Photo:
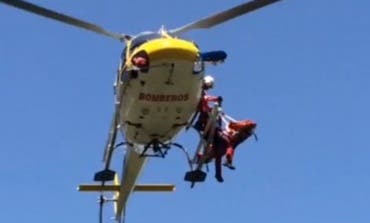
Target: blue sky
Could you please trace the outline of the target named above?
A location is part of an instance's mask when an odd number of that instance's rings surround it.
[[[203,51],[223,49],[230,55],[224,64],[207,69],[216,79],[216,88],[212,93],[224,96],[224,110],[237,119],[254,119],[258,124],[259,142],[249,141],[238,148],[235,163],[236,171],[224,171],[225,184],[218,184],[213,177],[213,165],[206,182],[192,189],[182,180],[187,167],[182,154],[174,148],[165,160],[150,160],[141,180],[144,183],[175,183],[178,189],[172,194],[135,194],[129,201],[127,222],[143,223],[148,221],[175,222],[238,222],[365,223],[370,221],[368,209],[370,205],[370,170],[369,115],[370,77],[369,52],[370,2],[364,0],[352,1],[285,1],[208,30],[188,33],[185,37],[195,40]],[[113,109],[113,96],[112,85],[123,45],[113,40],[4,6],[0,4],[0,124],[0,163],[1,189],[0,216],[2,222],[97,222],[97,194],[79,194],[75,188],[80,183],[91,182],[93,173],[102,168],[101,157]],[[176,2],[165,0],[128,2],[124,1],[63,1],[37,0],[33,2],[101,25],[113,31],[133,34],[147,30],[158,30],[161,25],[173,28],[243,2],[218,0]],[[177,141],[192,150],[198,141],[193,131],[179,137]],[[113,215],[108,206],[106,212],[107,217]],[[117,152],[117,160],[123,153]]]

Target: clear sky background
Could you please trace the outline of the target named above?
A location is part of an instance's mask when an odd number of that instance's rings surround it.
[[[191,189],[182,177],[188,169],[184,155],[174,148],[165,159],[150,160],[140,181],[144,183],[175,183],[178,189],[173,194],[136,194],[130,198],[126,219],[128,223],[160,222],[165,223],[213,222],[336,223],[370,223],[370,145],[369,141],[370,111],[370,67],[369,62],[370,42],[370,2],[365,0],[307,1],[285,0],[279,3],[208,30],[188,33],[185,37],[195,40],[203,51],[224,49],[229,55],[226,63],[208,69],[207,73],[216,76],[216,88],[212,93],[224,96],[224,110],[236,119],[254,119],[258,124],[259,142],[251,140],[239,146],[235,161],[236,171],[224,170],[225,183],[221,184],[214,179],[213,164],[206,182]],[[0,198],[0,222],[16,222],[60,223],[69,222],[98,222],[97,194],[81,194],[76,191],[77,184],[92,182],[93,173],[102,168],[101,158],[113,110],[113,95],[112,86],[123,45],[119,42],[2,5],[0,5]],[[147,30],[157,31],[161,25],[173,28],[238,4],[244,1],[207,0],[171,1],[167,0],[143,1],[90,1],[34,0],[33,2],[99,24],[113,31],[135,34]],[[193,151],[198,140],[194,132],[179,136],[178,141]],[[112,216],[112,209],[107,205],[106,216]],[[117,152],[117,158],[124,152]]]

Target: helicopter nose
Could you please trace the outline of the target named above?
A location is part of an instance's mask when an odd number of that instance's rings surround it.
[[[148,42],[142,45],[139,50],[143,50],[147,53],[150,60],[151,61],[161,60],[166,59],[166,60],[173,59],[189,61],[194,62],[198,58],[199,52],[196,46],[191,42],[179,39],[169,38],[159,38],[161,39],[156,39]]]

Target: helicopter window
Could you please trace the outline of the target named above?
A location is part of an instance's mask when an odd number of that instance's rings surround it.
[[[160,34],[156,33],[149,33],[145,34],[140,34],[131,41],[130,48],[131,53],[133,50],[141,45],[146,42],[151,40],[160,38],[162,37]],[[121,58],[122,64],[125,64],[126,60],[126,55],[127,47],[125,47],[122,52],[121,54]]]
[[[147,34],[143,34],[136,37],[132,40],[130,47],[130,51],[131,51],[138,47],[144,43],[151,40],[161,38],[162,36],[160,34],[156,33],[151,33]]]

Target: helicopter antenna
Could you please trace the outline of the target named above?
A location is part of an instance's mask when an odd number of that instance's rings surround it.
[[[97,25],[75,18],[74,17],[57,12],[28,2],[20,0],[0,0],[0,3],[6,4],[14,7],[20,9],[51,19],[80,28],[87,30],[109,37],[122,41],[126,41],[132,38],[128,35],[111,32]]]
[[[221,12],[212,15],[191,23],[189,23],[183,26],[169,31],[170,34],[177,36],[194,29],[202,29],[211,28],[214,26],[235,18],[242,15],[253,11],[271,4],[282,0],[254,0],[249,2],[244,3],[237,6]]]

